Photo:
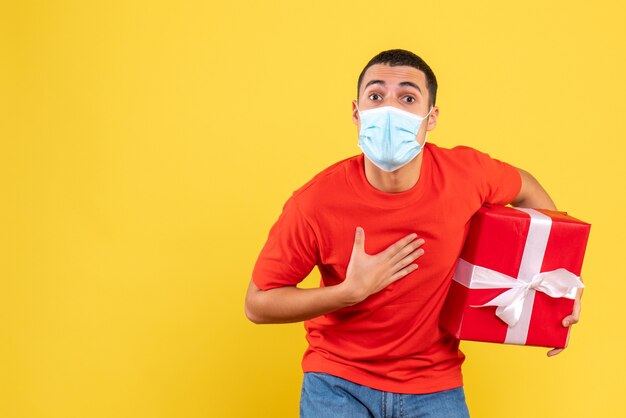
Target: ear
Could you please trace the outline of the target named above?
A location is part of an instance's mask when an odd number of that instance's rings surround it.
[[[356,126],[360,126],[359,125],[360,120],[358,111],[357,102],[358,101],[354,100],[352,102],[352,118],[353,122]]]
[[[436,127],[438,117],[439,113],[439,108],[438,106],[434,106],[427,120],[427,131],[430,131]]]

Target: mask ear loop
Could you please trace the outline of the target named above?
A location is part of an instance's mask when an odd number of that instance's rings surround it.
[[[428,126],[428,119],[431,113],[434,108],[432,105],[428,113],[424,116],[424,120],[426,120]],[[422,144],[422,148],[425,145],[428,133],[428,131],[427,129],[425,135],[424,140],[424,144]]]

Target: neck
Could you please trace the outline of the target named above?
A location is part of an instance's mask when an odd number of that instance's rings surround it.
[[[380,191],[388,193],[398,193],[406,191],[412,188],[418,182],[420,175],[423,157],[423,151],[419,155],[410,162],[396,171],[390,172],[383,171],[377,167],[364,156],[364,161],[365,175],[369,183],[375,188]]]

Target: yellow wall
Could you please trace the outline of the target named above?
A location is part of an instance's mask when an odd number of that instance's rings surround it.
[[[0,119],[0,172],[2,196],[0,246],[0,417],[296,417],[301,380],[300,359],[305,343],[302,324],[255,326],[244,319],[243,301],[252,266],[270,228],[288,195],[326,165],[359,152],[349,110],[361,66],[380,50],[401,47],[425,57],[439,78],[440,124],[428,139],[442,146],[469,145],[530,171],[541,181],[561,209],[593,224],[584,270],[587,285],[581,323],[574,328],[568,351],[549,360],[541,348],[464,343],[466,390],[473,417],[625,417],[626,337],[622,320],[626,285],[624,274],[625,192],[626,5],[619,0],[578,1],[472,2],[285,1],[223,2],[78,1],[16,2],[0,11]]]

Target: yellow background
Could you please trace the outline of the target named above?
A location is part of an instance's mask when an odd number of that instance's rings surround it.
[[[0,238],[0,416],[8,418],[71,417],[296,417],[301,381],[300,358],[305,346],[302,324],[257,326],[244,319],[243,301],[253,264],[280,209],[291,192],[329,164],[359,152],[349,110],[360,70],[371,57],[383,49],[404,48],[418,53],[432,66],[439,80],[440,123],[428,138],[440,146],[469,145],[534,173],[560,208],[593,225],[583,272],[587,284],[581,323],[573,329],[570,348],[555,358],[545,358],[546,349],[471,343],[461,345],[468,357],[464,370],[468,402],[474,417],[626,417],[626,338],[623,317],[626,283],[624,275],[625,197],[626,7],[622,1],[430,2],[404,1],[280,1],[261,2],[33,1],[1,5],[0,113],[2,216]],[[315,284],[317,271],[306,283]]]

